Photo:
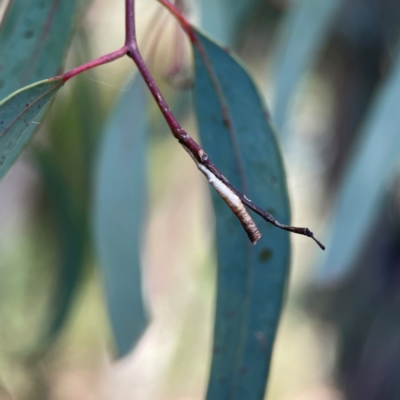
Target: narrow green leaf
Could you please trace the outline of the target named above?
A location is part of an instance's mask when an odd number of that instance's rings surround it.
[[[66,180],[60,170],[56,160],[51,152],[36,149],[35,154],[35,158],[39,166],[45,190],[50,200],[54,212],[57,238],[59,246],[59,262],[56,275],[56,282],[52,312],[49,317],[49,323],[39,344],[39,351],[47,348],[56,338],[58,334],[64,325],[69,314],[84,266],[84,257],[86,244],[82,219],[75,206]]]
[[[319,272],[319,279],[321,283],[343,278],[351,272],[358,255],[362,249],[363,244],[377,216],[391,176],[395,174],[400,156],[400,114],[398,108],[400,101],[400,51],[390,74],[378,93],[360,133],[359,140],[354,147],[353,155],[340,188],[332,218],[331,239],[325,261]]]
[[[136,78],[133,86],[129,84],[130,89],[123,94],[106,128],[100,150],[95,180],[94,209],[94,234],[97,253],[103,276],[109,312],[119,356],[123,356],[127,354],[143,332],[147,324],[147,319],[142,297],[141,280],[141,236],[145,211],[146,187],[145,183],[146,173],[145,163],[146,145],[146,131],[145,127],[147,102],[141,78]]]
[[[12,0],[10,3],[0,28],[0,100],[22,87],[58,74],[69,43],[73,23],[73,19],[77,6],[77,0],[64,1],[60,0]],[[24,133],[8,155],[6,161],[0,165],[0,179],[4,176],[29,141],[36,127],[32,124]]]
[[[285,286],[288,274],[290,247],[288,234],[273,227],[257,216],[255,220],[263,236],[256,246],[251,245],[240,223],[223,201],[213,191],[213,201],[216,217],[216,226],[218,257],[217,288],[217,301],[214,338],[213,358],[207,400],[239,399],[254,400],[263,399],[267,381],[273,344],[281,310]],[[200,33],[195,32],[203,51],[199,51],[195,44],[195,100],[201,139],[206,152],[230,182],[262,208],[270,212],[283,223],[289,223],[290,215],[284,170],[278,145],[265,108],[253,82],[244,68],[230,55]]]
[[[2,170],[9,166],[9,158],[12,157],[13,152],[19,145],[19,141],[22,140],[23,135],[34,119],[48,102],[55,93],[59,90],[63,83],[60,78],[53,78],[36,83],[19,90],[0,102],[0,176],[4,175]]]
[[[306,72],[313,64],[327,38],[331,24],[341,4],[341,0],[297,0],[281,24],[281,28],[278,37],[275,57],[274,94],[275,97],[274,102],[273,113],[274,121],[279,131],[281,136],[285,133],[284,127],[290,101],[299,82]]]

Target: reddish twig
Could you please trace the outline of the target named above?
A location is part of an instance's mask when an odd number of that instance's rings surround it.
[[[81,73],[99,66],[113,61],[117,59],[121,58],[127,54],[128,48],[125,46],[118,50],[103,56],[95,60],[91,61],[76,68],[62,75],[62,78],[64,82]]]
[[[326,248],[314,236],[308,228],[297,228],[279,223],[272,215],[262,210],[231,184],[215,166],[201,147],[181,126],[172,113],[170,109],[148,69],[142,57],[137,44],[135,26],[135,15],[134,0],[125,0],[126,22],[125,44],[121,49],[76,68],[66,73],[62,77],[64,82],[85,71],[112,61],[127,55],[133,60],[160,109],[174,136],[193,159],[200,171],[205,175],[209,182],[238,218],[253,244],[260,240],[261,234],[245,207],[246,206],[258,214],[264,219],[277,227],[293,233],[301,234],[310,237],[323,249]],[[175,16],[194,45],[201,46],[196,37],[190,23],[186,19],[184,15],[168,0],[157,0],[162,4]]]
[[[133,45],[137,46],[136,36],[135,19],[135,5],[134,1],[126,1],[125,6],[125,18],[126,22],[125,37],[125,45]]]
[[[174,136],[191,156],[198,167],[207,178],[210,183],[233,211],[240,221],[253,244],[257,242],[261,236],[254,222],[237,195],[207,167],[208,156],[201,147],[188,133],[183,130],[181,126],[172,113],[170,109],[148,69],[142,57],[133,34],[127,31],[126,37],[132,39],[125,44],[128,49],[127,55],[133,60],[159,107]],[[134,0],[126,0],[126,11],[133,9]]]

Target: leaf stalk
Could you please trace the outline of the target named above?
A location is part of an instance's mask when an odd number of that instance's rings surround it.
[[[68,72],[63,74],[62,77],[63,83],[74,77],[84,72],[104,64],[109,63],[117,59],[121,58],[127,54],[128,50],[127,46],[123,46],[122,48],[91,61],[75,68]]]

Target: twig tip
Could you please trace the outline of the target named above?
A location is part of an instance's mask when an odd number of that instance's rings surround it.
[[[307,227],[305,231],[306,236],[307,236],[313,239],[318,245],[322,250],[324,250],[327,248],[314,236],[313,232],[311,232]]]

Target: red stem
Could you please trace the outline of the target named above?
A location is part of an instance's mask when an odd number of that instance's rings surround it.
[[[125,3],[125,9],[126,27],[125,46],[131,45],[130,46],[136,45],[135,46],[137,47],[136,33],[135,22],[135,7],[134,0],[126,0]]]
[[[71,71],[67,72],[62,75],[62,80],[65,82],[77,75],[81,73],[96,67],[113,61],[122,57],[127,54],[128,48],[125,46],[118,50],[103,56],[95,60],[89,62],[73,69]]]
[[[183,145],[198,159],[200,159],[199,153],[202,149],[183,129],[172,113],[168,105],[148,69],[136,45],[135,46],[129,47],[128,56],[134,61],[138,69],[155,100],[172,132],[173,136]]]
[[[126,46],[128,50],[127,55],[133,60],[160,109],[160,110],[169,126],[174,137],[196,158],[200,161],[200,152],[202,149],[183,129],[172,113],[169,107],[147,67],[138,48],[135,31],[132,32],[126,31]],[[134,23],[128,26],[129,19],[135,19],[134,6],[134,0],[126,0],[127,25],[127,29],[135,29]],[[128,19],[128,14],[130,15]]]

